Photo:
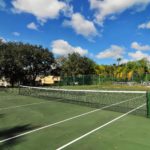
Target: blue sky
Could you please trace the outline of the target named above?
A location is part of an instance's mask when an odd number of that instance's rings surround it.
[[[91,58],[96,62],[100,64],[111,64],[116,63],[116,58],[121,57],[123,62],[138,60],[142,58],[146,58],[150,61],[150,0],[81,0],[0,0],[0,38],[6,41],[20,41],[35,44],[42,45],[52,51],[56,57],[66,55],[73,52],[78,52],[82,55],[85,55]]]

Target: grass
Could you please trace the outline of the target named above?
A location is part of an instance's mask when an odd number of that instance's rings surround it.
[[[71,104],[45,100],[26,96],[21,96],[11,92],[0,92],[0,136],[0,140],[26,132],[34,129],[40,127],[62,120],[93,110],[95,109],[87,107]],[[59,147],[90,131],[107,122],[122,114],[122,113],[102,110],[63,123],[23,136],[0,144],[0,149],[3,150],[36,150],[54,150]],[[101,149],[110,150],[134,150],[132,149],[141,150],[149,150],[150,146],[149,140],[150,138],[150,120],[144,117],[129,115],[102,129],[71,145],[65,149],[72,150],[90,150],[92,149],[97,150]],[[1,108],[10,107],[18,105],[32,104],[33,103],[40,103],[42,104],[33,105],[22,107],[3,110]]]
[[[150,87],[141,85],[130,85],[132,86],[126,85],[117,85],[110,83],[102,83],[104,84],[94,85],[82,85],[66,86],[60,86],[61,88],[70,89],[80,89],[95,90],[130,90],[128,91],[132,90],[134,91],[138,90],[142,91],[146,91],[150,90]]]

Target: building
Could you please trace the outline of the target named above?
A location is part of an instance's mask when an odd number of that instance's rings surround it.
[[[0,87],[6,87],[10,86],[10,84],[3,76],[0,80]]]
[[[36,78],[36,82],[41,85],[53,85],[58,82],[60,81],[60,77],[58,76],[50,76],[40,77],[40,76]]]

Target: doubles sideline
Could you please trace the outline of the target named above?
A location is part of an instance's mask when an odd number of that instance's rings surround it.
[[[0,142],[1,143],[12,140],[13,139],[27,135],[41,130],[54,126],[68,121],[81,117],[86,115],[91,114],[98,111],[111,107],[117,105],[130,101],[141,97],[145,97],[143,96],[138,96],[140,97],[131,98],[133,99],[126,100],[119,102],[106,106],[102,107],[103,108],[93,110],[79,115],[68,118],[54,123],[41,127],[40,127],[36,129],[34,129],[30,131],[25,132],[21,134],[19,134],[15,136],[10,137],[2,140]]]
[[[95,132],[98,131],[98,130],[103,128],[109,125],[122,118],[133,112],[142,107],[146,105],[146,103],[145,103],[140,106],[136,108],[131,110],[132,111],[128,111],[128,112],[124,114],[119,116],[120,117],[117,117],[110,121],[98,127],[83,135],[79,137],[64,145],[56,149],[57,150],[61,150],[78,141]]]

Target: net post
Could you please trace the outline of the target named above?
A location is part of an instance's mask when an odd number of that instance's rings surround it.
[[[148,90],[146,94],[147,100],[146,104],[147,106],[147,118],[150,118],[150,92]]]

